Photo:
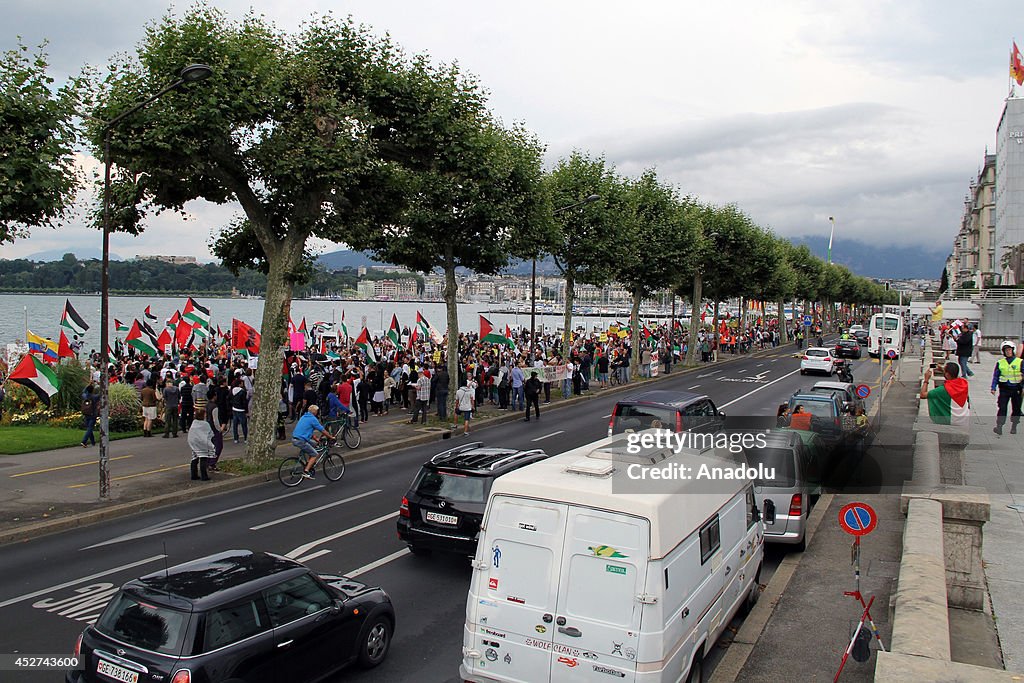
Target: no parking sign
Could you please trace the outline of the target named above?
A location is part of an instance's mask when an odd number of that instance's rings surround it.
[[[861,384],[856,387],[856,395],[862,399],[867,398],[871,394],[871,390],[869,386],[865,384]]]
[[[862,502],[853,502],[843,507],[839,513],[839,524],[845,532],[854,536],[863,536],[872,532],[877,524],[877,516],[872,507]]]

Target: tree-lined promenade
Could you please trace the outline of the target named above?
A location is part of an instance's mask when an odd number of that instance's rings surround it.
[[[266,274],[265,306],[261,326],[263,349],[284,348],[292,296],[311,276],[310,238],[342,243],[414,271],[444,273],[448,339],[458,339],[456,268],[494,275],[512,260],[551,255],[567,282],[565,333],[570,335],[573,285],[621,283],[633,293],[632,351],[640,354],[639,304],[668,289],[696,303],[734,299],[776,302],[817,301],[829,318],[834,304],[880,304],[888,297],[880,287],[777,237],[733,205],[712,206],[660,179],[654,168],[629,178],[600,156],[580,149],[545,172],[542,143],[524,124],[505,124],[490,110],[482,84],[453,64],[438,64],[423,55],[409,56],[390,40],[353,21],[315,15],[297,33],[285,33],[253,13],[238,21],[205,4],[149,25],[135,54],[116,56],[104,70],[89,69],[56,91],[48,80],[45,58],[22,51],[5,54],[2,77],[3,117],[12,124],[1,130],[0,242],[23,237],[30,226],[58,225],[69,219],[75,191],[80,187],[71,156],[81,146],[101,158],[106,122],[162,90],[186,64],[209,64],[213,76],[189,88],[175,91],[121,121],[110,139],[113,229],[139,235],[153,211],[182,211],[189,200],[237,204],[241,213],[213,237],[212,251],[233,272],[252,269]],[[259,459],[272,453],[281,375],[278,362],[257,365],[249,454]],[[457,353],[448,353],[449,396],[454,397],[459,374]],[[698,317],[692,315],[690,337],[695,339]],[[89,218],[99,225],[103,213],[96,209]]]

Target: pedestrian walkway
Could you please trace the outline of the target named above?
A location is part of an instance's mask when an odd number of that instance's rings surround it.
[[[992,607],[1006,671],[1024,671],[1024,423],[1016,434],[1011,434],[1009,419],[999,436],[993,432],[996,421],[996,397],[990,394],[991,378],[998,356],[983,351],[980,355],[981,363],[973,366],[974,376],[969,378],[971,410],[970,440],[964,452],[964,481],[966,485],[984,487],[990,496],[991,518],[984,526],[982,554]]]

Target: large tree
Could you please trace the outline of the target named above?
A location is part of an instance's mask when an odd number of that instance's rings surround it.
[[[619,229],[622,215],[623,185],[611,166],[602,158],[591,157],[577,151],[559,162],[546,178],[546,185],[556,214],[551,242],[546,248],[565,281],[563,348],[568,348],[571,340],[573,311],[576,283],[602,286],[611,282],[622,248]],[[596,194],[599,200],[591,202],[585,201]]]
[[[173,92],[120,124],[111,139],[111,158],[139,181],[145,197],[158,208],[182,210],[186,202],[198,199],[220,204],[237,202],[243,213],[214,240],[215,251],[230,267],[254,266],[268,274],[261,333],[264,361],[257,364],[253,424],[248,456],[255,460],[273,455],[279,379],[278,355],[284,346],[293,285],[307,276],[306,243],[311,236],[343,243],[351,233],[365,232],[391,222],[405,195],[399,148],[391,143],[396,136],[429,127],[430,112],[420,112],[418,92],[428,85],[417,81],[418,73],[386,38],[378,38],[367,28],[328,16],[311,18],[296,34],[283,33],[253,13],[236,22],[217,10],[200,4],[179,18],[169,16],[147,28],[136,55],[115,60],[97,95],[96,118],[107,120],[171,82],[183,65],[197,62],[211,65],[215,74],[199,86]],[[102,140],[102,126],[93,124],[90,137],[98,150]]]
[[[80,179],[74,164],[74,152],[78,137],[74,122],[80,84],[76,79],[55,89],[53,78],[48,75],[48,65],[42,49],[32,56],[25,45],[0,54],[0,188],[0,244],[28,236],[29,227],[53,225],[70,213]]]

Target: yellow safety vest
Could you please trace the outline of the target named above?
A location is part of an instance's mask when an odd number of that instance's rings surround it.
[[[997,366],[1000,374],[999,383],[1005,383],[1020,384],[1022,381],[1022,358],[1016,358],[1010,361],[1004,357],[998,361]]]

